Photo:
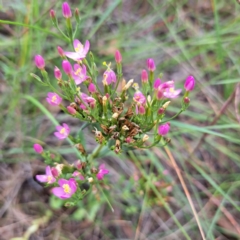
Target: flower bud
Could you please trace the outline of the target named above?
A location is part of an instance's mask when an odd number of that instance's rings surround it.
[[[54,71],[54,75],[56,79],[60,80],[62,78],[62,74],[59,68],[55,66]]]
[[[142,139],[143,142],[147,141],[149,138],[149,136],[145,134]]]
[[[43,57],[40,55],[36,55],[34,61],[35,59],[35,64],[37,67],[38,68],[41,70],[43,70],[45,66],[45,62]]]
[[[168,101],[164,103],[162,107],[165,109],[168,107],[171,102],[172,101]]]
[[[39,144],[34,144],[33,147],[36,153],[41,154],[43,151],[43,149],[41,145]]]
[[[152,60],[151,58],[147,60],[147,64],[148,70],[152,72],[155,71],[156,67],[153,58]]]
[[[170,123],[165,123],[167,124],[160,125],[158,129],[158,134],[162,136],[168,135],[166,134],[169,132],[170,128]]]
[[[131,86],[134,81],[132,78],[131,81],[130,79],[124,87],[123,86],[123,91],[125,91]]]
[[[62,13],[65,18],[71,18],[72,17],[72,13],[68,3],[66,2],[65,1],[62,5]]]
[[[50,17],[53,19],[57,18],[56,17],[55,12],[53,9],[51,9],[49,15],[50,13]]]
[[[158,111],[158,114],[161,115],[165,112],[165,110],[162,106]]]
[[[107,102],[107,97],[105,96],[103,96],[102,100],[103,106],[106,106]]]
[[[88,87],[88,91],[91,93],[95,93],[96,91],[96,86],[92,83],[90,83]]]
[[[190,99],[187,97],[184,98],[184,103],[187,104],[191,103],[190,102]]]
[[[69,106],[67,108],[68,112],[72,115],[75,115],[76,113],[76,111],[73,107]]]
[[[146,70],[142,70],[141,76],[141,80],[143,83],[147,83],[148,81],[148,74]]]
[[[59,174],[58,170],[54,167],[51,168],[51,172],[53,176],[54,177],[58,177],[59,175]]]
[[[72,71],[72,67],[70,63],[66,60],[63,60],[62,65],[62,67],[64,71],[67,75],[71,76]]]
[[[121,54],[119,50],[118,49],[115,53],[115,60],[117,64],[118,62],[118,64],[122,62],[122,58]]]
[[[161,80],[159,78],[155,80],[154,85],[153,84],[154,89],[158,89],[158,88],[161,84]]]
[[[74,12],[74,15],[77,23],[80,23],[80,15],[79,10],[77,7]]]
[[[58,52],[61,57],[64,57],[65,55],[64,51],[63,50],[59,45],[57,48],[57,50]]]
[[[195,80],[193,76],[188,76],[185,82],[184,87],[186,91],[192,91],[194,88],[195,84]]]

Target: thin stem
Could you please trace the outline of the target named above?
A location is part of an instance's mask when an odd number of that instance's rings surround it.
[[[205,235],[199,220],[198,215],[194,206],[193,202],[191,198],[191,196],[187,188],[184,180],[181,174],[181,172],[177,165],[177,164],[172,154],[168,148],[169,147],[164,147],[167,154],[177,174],[183,188],[186,196],[193,212],[193,214],[195,218],[201,235],[203,240],[206,240]]]
[[[182,108],[179,112],[172,117],[160,123],[162,124],[167,122],[175,118],[179,115],[184,111]]]

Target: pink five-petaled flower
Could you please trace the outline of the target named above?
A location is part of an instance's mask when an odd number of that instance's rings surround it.
[[[46,100],[49,104],[53,106],[57,106],[61,103],[62,99],[59,95],[55,93],[49,92],[47,96]]]
[[[85,93],[81,93],[81,95],[80,95],[83,102],[85,102],[81,104],[80,107],[81,109],[85,110],[87,109],[86,104],[88,107],[88,105],[92,108],[96,107],[95,106],[96,100],[94,98],[90,97],[86,94]]]
[[[146,103],[146,98],[140,91],[136,91],[138,92],[135,92],[133,99],[137,104],[142,105]]]
[[[167,124],[160,125],[158,128],[158,133],[159,135],[164,136],[169,132],[170,128],[170,123],[165,123]]]
[[[115,72],[111,69],[110,68],[106,70],[103,75],[104,79],[104,84],[109,85],[112,83],[115,83],[116,81],[116,76]]]
[[[86,67],[85,65],[80,66],[79,64],[74,64],[74,70],[72,74],[72,76],[76,84],[76,85],[80,84],[88,78],[89,77],[85,74],[87,74]]]
[[[52,189],[52,193],[59,198],[64,199],[70,198],[76,191],[77,189],[77,184],[75,179],[71,178],[69,180],[63,179],[59,179],[58,183],[60,186],[61,187],[56,187]]]
[[[175,90],[174,87],[169,88],[165,89],[165,91],[163,93],[164,97],[167,98],[174,98],[178,97],[178,96],[181,92],[183,90],[179,89]]]
[[[102,163],[99,167],[99,172],[97,174],[97,178],[98,180],[102,180],[104,176],[104,175],[109,173],[109,170],[105,169],[105,165],[103,164]]]
[[[78,177],[80,180],[84,180],[85,179],[83,175],[79,172],[78,171],[74,171],[72,175],[74,177]]]
[[[53,175],[51,169],[50,165],[49,167],[48,165],[46,168],[46,175],[36,175],[36,179],[40,182],[47,182],[49,184],[54,183],[56,180]]]
[[[188,76],[185,82],[184,87],[186,91],[192,91],[194,88],[195,84],[195,80],[193,76]]]
[[[65,55],[70,58],[76,61],[77,61],[81,60],[85,58],[89,50],[90,46],[90,44],[88,40],[85,42],[85,46],[83,46],[81,42],[79,40],[75,39],[73,43],[74,48],[76,52],[65,52]]]
[[[71,18],[72,17],[72,13],[69,5],[67,2],[64,2],[62,5],[62,13],[65,18]]]
[[[156,68],[154,60],[150,58],[151,59],[147,59],[147,64],[148,70],[152,72],[155,71]]]
[[[56,128],[58,132],[54,132],[54,134],[57,138],[61,140],[67,138],[70,132],[70,130],[69,126],[65,123],[64,122],[62,126],[56,126]]]
[[[43,147],[39,144],[34,144],[33,147],[36,153],[41,154],[43,151]]]
[[[37,67],[38,68],[41,70],[43,70],[45,66],[45,62],[43,57],[40,55],[36,55],[34,59],[35,63],[35,64]]]

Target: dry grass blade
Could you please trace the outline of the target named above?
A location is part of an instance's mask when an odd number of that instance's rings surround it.
[[[178,167],[176,162],[172,154],[168,148],[169,147],[165,147],[165,150],[176,172],[183,188],[186,196],[193,212],[193,214],[197,223],[199,230],[203,240],[206,240],[205,235],[199,220],[198,215],[195,208],[189,192],[187,188],[184,180],[182,176],[181,171]]]

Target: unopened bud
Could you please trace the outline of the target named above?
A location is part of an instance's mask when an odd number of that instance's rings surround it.
[[[130,129],[125,125],[122,127],[122,130],[127,131]]]
[[[122,62],[122,58],[121,54],[119,50],[118,49],[115,53],[115,60],[117,64],[118,62],[118,64]]]
[[[162,107],[165,109],[168,107],[171,101],[168,101],[165,103],[164,104]]]
[[[124,87],[123,86],[123,91],[126,91],[130,86],[131,88],[131,86],[134,81],[132,78],[131,81],[130,79]]]
[[[165,112],[165,110],[162,106],[158,111],[158,114],[161,115]]]
[[[63,50],[59,45],[57,48],[57,50],[58,52],[61,57],[64,57],[65,55],[64,51]]]
[[[187,104],[191,103],[190,102],[190,98],[186,97],[184,99],[184,103]]]
[[[143,142],[147,141],[149,138],[149,136],[145,134],[142,139]]]
[[[90,183],[94,182],[94,180],[91,176],[90,178],[89,176],[88,181]]]
[[[103,96],[102,100],[103,106],[106,106],[107,102],[107,97],[105,96]]]
[[[79,9],[76,8],[74,12],[74,15],[77,23],[79,24],[80,22],[80,18]]]
[[[75,115],[76,113],[76,111],[73,107],[69,106],[67,108],[68,112],[72,115]]]
[[[118,113],[114,113],[112,116],[113,119],[117,119],[119,115]]]

